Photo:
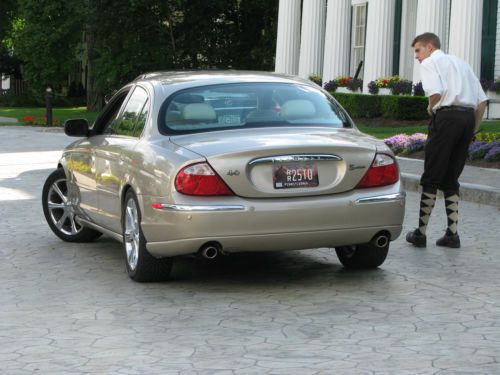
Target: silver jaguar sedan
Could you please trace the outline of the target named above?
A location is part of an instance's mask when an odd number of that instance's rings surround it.
[[[91,127],[82,118],[65,122],[65,134],[80,138],[65,149],[55,171],[49,175],[43,188],[43,210],[49,226],[60,239],[72,242],[90,242],[104,233],[122,242],[127,272],[134,281],[156,281],[168,279],[174,256],[197,253],[208,259],[237,252],[287,250],[325,247],[334,248],[341,263],[348,268],[374,268],[382,264],[387,256],[389,244],[401,234],[405,202],[398,166],[393,154],[383,142],[358,131],[344,109],[326,92],[312,82],[294,77],[260,72],[156,72],[142,75],[116,93]]]

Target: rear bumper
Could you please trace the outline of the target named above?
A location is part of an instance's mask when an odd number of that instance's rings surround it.
[[[237,197],[206,199],[195,198],[179,203],[162,203],[162,209],[152,209],[152,203],[157,203],[161,199],[157,197],[142,196],[143,212],[142,228],[147,241],[147,249],[155,256],[161,257],[195,253],[205,242],[218,241],[226,252],[305,249],[319,247],[333,247],[368,242],[380,231],[388,231],[392,240],[396,239],[401,233],[404,215],[405,195],[398,183],[392,187],[358,190],[336,195],[286,199],[246,199]]]

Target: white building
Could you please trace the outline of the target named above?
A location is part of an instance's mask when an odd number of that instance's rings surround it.
[[[424,32],[433,32],[440,37],[443,51],[460,57],[469,63],[480,78],[492,79],[500,75],[500,29],[498,0],[279,0],[279,7],[276,59],[275,71],[305,77],[315,74],[322,76],[324,83],[341,75],[354,76],[360,62],[364,61],[359,76],[363,79],[365,93],[369,82],[378,78],[397,74],[416,83],[419,79],[419,63],[415,60],[411,44],[414,37]]]

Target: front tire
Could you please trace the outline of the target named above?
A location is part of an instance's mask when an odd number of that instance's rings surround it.
[[[387,256],[389,248],[389,244],[383,247],[379,247],[372,244],[361,244],[355,245],[338,247],[335,249],[339,260],[345,268],[352,269],[371,269],[376,268],[383,264]]]
[[[122,210],[123,246],[126,263],[127,272],[130,278],[138,282],[147,282],[164,281],[169,278],[173,262],[171,258],[163,258],[159,259],[152,256],[146,248],[146,240],[142,232],[140,224],[142,218],[137,198],[133,191],[129,190],[126,194]]]
[[[76,218],[76,207],[70,199],[68,195],[68,187],[66,175],[63,168],[59,168],[48,176],[43,187],[42,196],[42,203],[44,215],[49,226],[56,236],[65,241],[70,242],[90,242],[96,239],[103,234],[93,229],[84,227]]]

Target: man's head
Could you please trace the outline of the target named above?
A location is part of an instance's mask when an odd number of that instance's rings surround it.
[[[414,38],[411,46],[414,48],[415,53],[415,57],[420,63],[427,58],[436,50],[440,49],[441,44],[438,36],[432,33],[424,33]]]

